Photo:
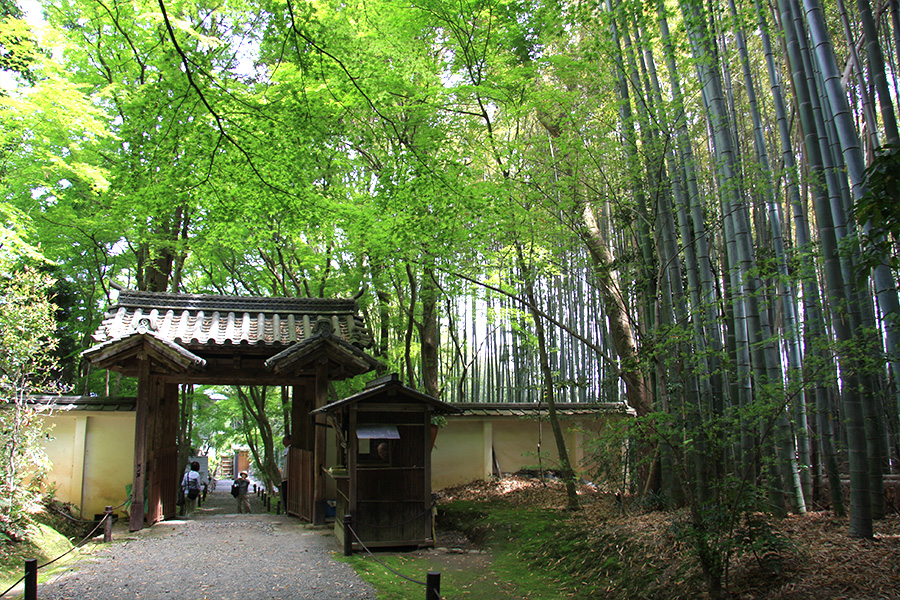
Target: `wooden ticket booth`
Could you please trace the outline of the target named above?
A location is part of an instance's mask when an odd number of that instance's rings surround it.
[[[138,378],[135,426],[134,466],[130,526],[132,531],[176,515],[176,490],[180,479],[177,462],[178,384],[292,386],[292,421],[299,429],[292,433],[291,454],[301,458],[291,462],[290,479],[297,487],[288,512],[315,523],[325,522],[325,427],[314,427],[310,412],[326,404],[327,383],[367,373],[381,364],[364,351],[374,342],[353,299],[249,297],[142,292],[122,289],[93,337],[99,343],[82,354],[94,366]]]
[[[350,515],[353,532],[350,538],[353,548],[410,546],[427,547],[434,545],[431,487],[431,454],[433,439],[432,416],[460,412],[457,408],[402,385],[397,375],[393,374],[371,381],[362,392],[314,410],[313,415],[326,417],[338,443],[338,466],[329,469],[329,475],[335,479],[337,489],[335,530],[340,540],[345,537],[343,515]]]

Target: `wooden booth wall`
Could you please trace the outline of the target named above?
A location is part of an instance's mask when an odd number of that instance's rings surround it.
[[[384,410],[367,410],[366,405],[359,405],[355,413],[358,427],[362,425],[395,425],[401,438],[397,440],[388,440],[389,456],[386,462],[374,457],[378,440],[371,440],[368,456],[358,449],[361,440],[355,440],[357,446],[355,531],[363,541],[374,546],[384,543],[391,545],[417,544],[432,538],[432,519],[430,499],[430,470],[427,462],[430,440],[430,427],[427,410],[409,410],[401,412],[388,412]]]

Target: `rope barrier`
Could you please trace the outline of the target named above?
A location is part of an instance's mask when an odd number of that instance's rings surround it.
[[[61,516],[73,522],[77,523],[86,524],[96,522],[93,520],[89,520],[76,518],[60,510],[54,505],[49,505],[49,509],[50,508]],[[114,512],[117,509],[122,507],[130,501],[133,496],[129,495],[124,502],[119,505],[111,508]]]
[[[80,547],[89,539],[90,539],[97,530],[104,522],[109,515],[105,515],[91,532],[84,538],[70,549],[61,555],[37,567],[38,570],[54,563]],[[0,595],[0,598],[4,597],[27,577],[24,575]]]
[[[439,587],[439,579],[440,575],[429,572],[429,580],[434,574],[438,578],[436,587],[432,584],[417,580],[401,573],[378,558],[365,544],[360,538],[357,533],[349,523],[344,524],[359,544],[369,556],[379,564],[395,575],[407,581],[427,588],[425,593],[432,592],[429,596],[428,600],[443,600],[438,591]]]
[[[38,566],[38,570],[54,563],[75,550],[79,548],[90,539],[99,528],[105,523],[106,519],[110,518],[111,513],[108,513],[101,519],[88,535],[70,549],[61,555],[43,564]]]
[[[85,524],[95,522],[92,520],[88,520],[76,518],[60,510],[54,506],[49,507],[55,512],[61,516],[75,523]]]
[[[38,570],[54,563],[66,556],[75,550],[83,546],[88,540],[92,538],[99,528],[104,524],[107,519],[111,518],[112,512],[104,513],[104,516],[89,533],[69,550],[53,559],[37,567]],[[0,594],[0,598],[4,597],[25,579],[25,574],[21,578],[14,583],[7,589]],[[58,510],[56,511],[76,522],[91,523],[94,521],[88,521],[76,519],[67,515]],[[130,494],[127,500],[113,509],[122,507],[131,499]]]
[[[353,528],[347,525],[351,533],[360,545],[374,560],[399,577],[416,584],[423,586],[428,585],[424,582],[413,579],[399,572],[376,557],[366,545],[361,540]]]
[[[129,503],[132,499],[133,495],[129,494],[125,501],[124,500],[121,504],[111,508],[112,512],[124,506]]]
[[[6,590],[1,594],[0,593],[0,598],[5,597],[7,593],[11,591],[24,580],[26,576],[24,574],[19,580],[14,583]]]
[[[60,568],[56,574],[51,578],[45,581],[42,585],[46,586],[50,586],[54,584],[68,572],[72,571],[76,571],[80,569],[86,558],[86,555],[79,554],[74,557],[72,563],[68,564],[65,568]]]

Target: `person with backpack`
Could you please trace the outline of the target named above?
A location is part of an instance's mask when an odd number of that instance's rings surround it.
[[[181,485],[185,503],[182,508],[182,515],[189,514],[195,510],[197,499],[201,494],[200,476],[199,472],[200,468],[199,462],[195,461],[190,464],[190,470],[186,472],[182,480]]]
[[[249,498],[249,484],[248,473],[245,471],[241,471],[237,479],[235,479],[232,488],[232,494],[236,497],[238,506],[238,513],[251,513]]]

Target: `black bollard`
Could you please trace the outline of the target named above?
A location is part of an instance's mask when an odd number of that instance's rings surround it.
[[[112,540],[112,525],[113,521],[112,506],[106,505],[104,513],[104,543],[110,543]]]
[[[25,559],[24,600],[37,600],[37,574],[38,570],[37,565],[37,559]]]
[[[427,574],[426,583],[426,600],[441,600],[440,591],[440,573],[438,572],[429,571]]]
[[[281,513],[281,500],[278,500],[276,504],[276,515],[280,515]]]
[[[352,556],[352,537],[351,528],[352,518],[350,514],[345,514],[343,518],[343,544],[344,556]]]

